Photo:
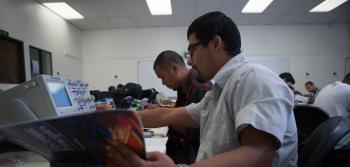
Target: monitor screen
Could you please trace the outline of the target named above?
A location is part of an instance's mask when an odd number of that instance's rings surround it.
[[[55,103],[56,107],[67,107],[72,106],[72,104],[66,91],[65,86],[63,82],[51,81],[47,81],[47,84],[50,92],[52,96]]]

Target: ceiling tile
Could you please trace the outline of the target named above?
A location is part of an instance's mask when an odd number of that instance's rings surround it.
[[[196,11],[196,15],[199,16],[203,15],[204,14],[212,11],[216,11],[220,10],[220,8],[222,5],[223,0],[198,0],[197,7],[195,10]]]
[[[116,24],[114,25],[117,26],[119,28],[130,28],[134,27],[134,23],[130,17],[113,17],[115,18],[111,18],[111,21]]]
[[[287,12],[291,7],[294,7],[295,3],[296,5],[297,0],[283,0],[281,1],[274,1],[265,9],[264,13],[265,13],[282,14]]]
[[[195,11],[197,4],[197,0],[174,0],[170,2],[172,3],[173,16],[174,15],[192,15],[196,12]]]
[[[148,8],[145,0],[119,0],[121,5],[129,16],[149,16],[151,15],[149,10]]]
[[[153,25],[153,17],[151,16],[133,16],[131,17],[135,24],[135,27],[139,28],[140,27],[152,27]]]
[[[241,13],[241,11],[245,5],[248,1],[249,0],[223,0],[222,3],[222,5],[220,7],[221,11],[225,13],[225,14],[232,15],[236,15]]]
[[[118,0],[92,0],[97,9],[105,14],[105,16],[110,17],[118,17],[123,16],[121,17],[127,16],[127,13],[121,5]]]
[[[97,8],[96,8],[95,4],[90,1],[81,1],[75,0],[77,1],[70,1],[66,3],[68,4],[86,18],[101,18],[106,16]]]
[[[195,19],[194,15],[177,15],[173,16],[173,25],[176,26],[189,26],[191,22]]]
[[[243,25],[252,24],[272,24],[274,20],[277,16],[272,14],[267,14],[261,13],[263,14],[240,14],[236,19],[236,23],[239,24]]]
[[[111,20],[107,19],[103,19],[99,18],[100,19],[93,19],[75,20],[70,20],[69,22],[83,30],[88,30],[103,29],[118,28]]]
[[[157,16],[153,16],[153,22],[155,27],[168,26],[172,26],[173,24],[173,20],[172,16],[168,15],[161,15]]]

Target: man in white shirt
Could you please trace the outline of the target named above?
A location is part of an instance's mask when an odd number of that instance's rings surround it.
[[[314,105],[319,107],[326,111],[329,115],[331,117],[338,116],[349,117],[350,115],[350,73],[348,73],[344,78],[342,82],[337,81],[333,83],[326,86],[320,91],[315,100]]]
[[[215,82],[213,90],[208,92],[201,102],[184,107],[173,109],[158,109],[139,112],[145,127],[155,127],[171,125],[178,125],[186,127],[200,127],[200,146],[195,164],[189,165],[194,167],[199,166],[221,167],[226,166],[254,166],[293,167],[297,166],[297,134],[293,111],[293,96],[291,91],[279,76],[261,65],[248,63],[240,50],[241,46],[240,33],[232,20],[221,12],[210,12],[196,19],[190,26],[187,33],[189,44],[188,49],[190,57],[188,62],[198,74],[197,81],[204,82],[214,78]],[[157,152],[148,153],[148,160],[144,161],[121,144],[116,144],[114,148],[110,149],[110,156],[116,160],[121,166],[131,166],[138,167],[142,166],[175,167],[176,165],[164,154]]]

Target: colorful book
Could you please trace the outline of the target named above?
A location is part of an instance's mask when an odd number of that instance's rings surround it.
[[[132,150],[138,154],[141,158],[146,159],[145,145],[141,121],[134,111],[124,110],[115,110],[111,111],[105,111],[85,113],[36,121],[3,126],[0,127],[0,136],[25,148],[41,155],[51,162],[51,166],[116,166],[115,162],[108,157],[106,146],[114,142],[121,142],[125,144]]]

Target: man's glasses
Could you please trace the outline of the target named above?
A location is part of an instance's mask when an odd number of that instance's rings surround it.
[[[203,43],[200,41],[194,44],[191,44],[189,45],[187,50],[189,51],[185,52],[184,57],[185,59],[189,59],[193,54],[193,53],[195,50],[195,48],[201,44]]]

